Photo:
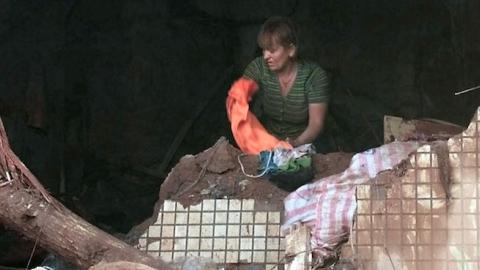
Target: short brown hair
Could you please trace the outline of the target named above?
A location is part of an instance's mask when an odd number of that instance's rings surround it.
[[[285,47],[294,46],[298,47],[298,43],[296,27],[292,20],[286,17],[276,16],[268,18],[262,26],[257,38],[258,45],[263,49],[267,49],[272,47],[273,43],[276,43]]]

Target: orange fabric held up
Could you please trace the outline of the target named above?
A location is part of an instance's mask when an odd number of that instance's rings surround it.
[[[233,84],[229,91],[228,96],[226,101],[227,113],[228,118],[231,124],[231,129],[235,140],[240,149],[247,154],[258,154],[264,150],[271,150],[274,148],[280,148],[291,149],[292,147],[288,142],[277,139],[266,130],[254,114],[249,111],[249,103],[254,93],[258,90],[258,86],[255,81],[244,78],[240,78]]]

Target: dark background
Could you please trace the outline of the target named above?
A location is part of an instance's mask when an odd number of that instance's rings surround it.
[[[69,207],[103,229],[113,233],[125,233],[133,226],[151,215],[160,185],[171,167],[185,154],[195,154],[213,145],[220,136],[225,136],[232,141],[224,107],[227,92],[233,80],[239,77],[245,65],[260,53],[256,44],[256,36],[260,26],[271,15],[291,16],[300,27],[300,55],[320,64],[330,74],[333,91],[326,131],[323,135],[324,152],[340,151],[355,152],[380,145],[383,137],[383,116],[390,115],[411,119],[434,118],[466,126],[478,105],[480,90],[457,96],[454,93],[480,84],[480,1],[454,0],[363,0],[325,0],[321,1],[255,0],[236,1],[214,0],[43,0],[29,1],[0,1],[0,115],[7,129],[12,148],[47,188]]]

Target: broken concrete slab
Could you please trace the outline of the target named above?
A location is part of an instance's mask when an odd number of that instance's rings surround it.
[[[303,224],[296,224],[287,232],[285,238],[286,244],[285,255],[286,259],[286,263],[285,270],[299,270],[310,269],[312,264],[312,257],[310,245],[311,236],[311,232],[309,228]]]
[[[242,153],[222,139],[212,147],[196,155],[185,155],[172,170],[162,185],[153,215],[147,220],[132,230],[129,234],[129,243],[136,245],[158,256],[165,251],[172,253],[167,256],[174,259],[183,255],[181,250],[175,250],[175,240],[170,239],[163,243],[174,247],[170,250],[162,249],[162,240],[146,240],[145,233],[152,229],[152,233],[158,235],[162,231],[151,226],[161,226],[158,218],[164,210],[165,205],[175,202],[178,208],[191,209],[205,201],[236,200],[244,201],[254,200],[254,211],[270,212],[275,211],[283,212],[283,199],[289,193],[280,189],[266,179],[246,177],[243,173],[236,157]],[[226,263],[220,260],[227,269],[265,269],[265,264],[271,264],[273,268],[283,257],[283,237],[277,224],[269,224],[267,230],[276,230],[266,235],[279,233],[278,239],[266,240],[266,245],[275,247],[280,244],[279,250],[254,250],[240,249],[241,260],[233,260]],[[347,167],[352,155],[348,153],[333,153],[324,155],[320,154],[314,155],[313,160],[316,175],[319,178],[341,172]],[[259,162],[258,156],[243,156],[242,161],[246,172],[252,173],[258,169]],[[212,257],[219,250],[198,249],[193,253]],[[179,245],[188,247],[189,241],[181,239]],[[197,240],[207,246],[208,241],[201,241],[198,235]],[[228,255],[217,253],[217,258],[222,258]],[[197,227],[186,231],[196,233]],[[190,245],[197,246],[193,238]],[[216,242],[223,241],[228,242],[227,238]],[[207,202],[207,208],[211,206]],[[190,214],[196,214],[190,210]],[[205,226],[205,230],[211,230]],[[217,227],[214,232],[218,232]]]
[[[447,143],[448,149],[447,162],[442,161],[432,145],[425,145],[417,150],[410,158],[410,165],[406,169],[406,174],[400,177],[388,172],[378,176],[375,180],[357,187],[357,197],[358,205],[355,226],[350,240],[353,248],[345,244],[342,253],[343,257],[357,259],[358,267],[365,269],[404,269],[408,270],[425,269],[480,269],[479,242],[479,225],[480,215],[478,211],[480,200],[479,142],[480,116],[478,109],[468,128],[459,134],[449,139]],[[444,166],[450,166],[448,178],[450,182],[446,191],[441,175]]]
[[[283,213],[282,208],[274,204],[266,204],[253,199],[207,199],[198,204],[184,207],[178,202],[166,200],[158,213],[157,220],[142,235],[139,240],[138,248],[154,256],[159,256],[169,263],[185,256],[210,258],[216,263],[222,266],[230,264],[240,264],[263,265],[265,269],[274,269],[283,258],[285,248],[283,236],[280,231],[281,220]]]
[[[416,140],[445,140],[462,132],[465,128],[461,126],[443,121],[434,119],[420,119],[406,120],[400,117],[385,115],[384,118],[384,142],[387,143],[397,140],[397,141]]]

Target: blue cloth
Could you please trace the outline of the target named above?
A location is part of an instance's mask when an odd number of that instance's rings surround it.
[[[276,164],[274,157],[275,157],[275,151],[263,151],[259,153],[260,164],[258,169],[262,174],[269,175],[273,175],[278,173],[287,172],[294,172],[298,171],[302,168],[309,168],[311,165],[311,155],[306,155],[296,158],[290,158],[287,163],[283,164]]]
[[[273,152],[269,151],[263,151],[259,153],[260,163],[258,170],[262,172],[266,170],[266,174],[270,174],[276,172],[278,169],[278,167],[273,160]]]

